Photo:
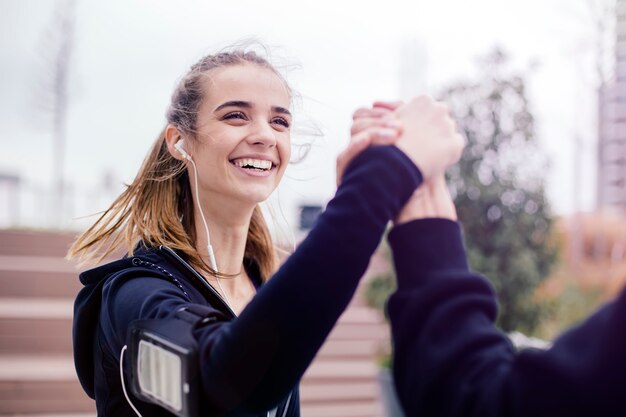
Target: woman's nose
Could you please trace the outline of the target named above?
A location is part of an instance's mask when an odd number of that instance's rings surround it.
[[[276,146],[277,139],[275,130],[272,127],[268,122],[263,121],[261,122],[255,122],[253,125],[253,131],[249,135],[247,139],[250,144],[267,146],[268,147],[272,147]]]

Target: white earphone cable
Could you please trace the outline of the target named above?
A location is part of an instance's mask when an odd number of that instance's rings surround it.
[[[190,156],[188,159],[191,163],[193,167],[194,175],[194,185],[196,192],[196,202],[202,219],[206,234],[207,238],[207,250],[209,255],[211,266],[215,272],[219,272],[218,269],[214,253],[212,246],[210,242],[210,237],[208,225],[205,218],[200,202],[198,182],[198,177],[196,164]],[[222,294],[228,306],[232,308],[227,294],[223,288],[221,284],[219,276],[216,276],[216,280]]]
[[[200,202],[198,182],[198,178],[197,169],[196,165],[192,158],[188,158],[192,165],[194,170],[194,184],[196,192],[196,202],[202,219],[206,234],[207,238],[207,247],[208,253],[210,260],[211,266],[215,272],[219,272],[214,253],[210,240],[210,235],[209,230]]]
[[[127,393],[125,386],[125,384],[123,372],[123,362],[124,352],[126,351],[127,347],[128,346],[124,345],[120,353],[120,376],[123,393],[128,403],[133,410],[137,415],[138,417],[142,417],[138,410],[136,408],[131,401]]]

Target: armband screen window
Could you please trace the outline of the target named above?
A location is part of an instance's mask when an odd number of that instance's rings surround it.
[[[141,320],[131,323],[129,330],[129,338],[131,389],[136,398],[161,406],[180,417],[196,417],[198,410],[198,402],[200,386],[200,380],[197,345],[192,333],[194,326],[200,323],[206,323],[210,319],[199,317],[191,311],[179,311],[176,316],[169,319],[149,320]]]
[[[155,344],[153,344],[145,340],[139,341],[138,358],[138,367],[137,371],[139,386],[142,392],[178,411],[182,411],[182,398],[183,392],[189,392],[189,385],[182,380],[181,358],[177,355]]]

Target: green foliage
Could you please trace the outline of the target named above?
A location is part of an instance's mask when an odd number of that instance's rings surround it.
[[[602,289],[595,287],[587,288],[570,282],[556,297],[545,300],[551,306],[551,314],[547,319],[543,320],[537,331],[537,336],[547,340],[552,340],[559,336],[563,330],[579,323],[595,311],[604,301]]]
[[[553,340],[563,332],[587,318],[604,303],[613,298],[615,281],[607,280],[607,264],[584,261],[576,265],[562,263],[551,275],[549,285],[541,289],[539,296],[550,306],[551,312],[550,316],[545,318],[535,333],[538,337],[548,340]]]
[[[388,297],[395,291],[396,283],[395,274],[391,270],[386,273],[372,277],[367,283],[364,289],[364,297],[367,305],[377,310],[385,312],[385,316],[387,319],[385,307]]]
[[[388,321],[388,317],[386,308],[386,304],[389,297],[396,289],[396,278],[393,268],[390,266],[387,271],[369,278],[363,289],[363,294],[366,304],[370,307],[380,311],[384,314],[386,320]],[[391,347],[389,342],[384,342],[379,347],[376,361],[379,367],[384,368],[391,369],[392,365]],[[378,249],[380,253],[381,251],[391,266],[391,252],[385,238]]]
[[[505,75],[507,59],[503,52],[495,50],[484,59],[482,67],[484,71],[482,78],[476,82],[459,83],[445,90],[440,99],[446,102],[468,142],[461,160],[449,173],[449,180],[460,220],[463,224],[469,261],[472,268],[488,277],[495,286],[500,307],[497,325],[506,332],[516,330],[530,335],[554,307],[549,303],[537,301],[533,295],[539,284],[546,279],[557,261],[559,249],[555,241],[551,240],[553,223],[545,193],[542,174],[547,166],[538,151],[535,141],[534,118],[529,108],[524,79],[518,75]],[[388,297],[395,288],[395,275],[391,272],[370,279],[365,289],[365,299],[370,306],[382,310]]]
[[[548,275],[557,259],[558,249],[550,240],[553,223],[545,193],[542,174],[547,165],[539,154],[535,143],[534,118],[530,112],[523,77],[516,75],[504,75],[507,58],[501,51],[495,50],[483,62],[484,74],[482,80],[473,83],[465,82],[452,86],[441,95],[468,141],[461,162],[450,171],[449,180],[460,219],[463,224],[470,263],[473,269],[486,275],[495,286],[500,304],[499,326],[505,331],[519,330],[530,333],[536,328],[547,308],[532,297],[536,288]]]

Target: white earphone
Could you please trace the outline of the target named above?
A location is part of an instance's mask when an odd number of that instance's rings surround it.
[[[191,161],[191,157],[186,151],[184,147],[185,141],[184,139],[179,139],[174,145],[175,149],[181,154],[184,159]]]

